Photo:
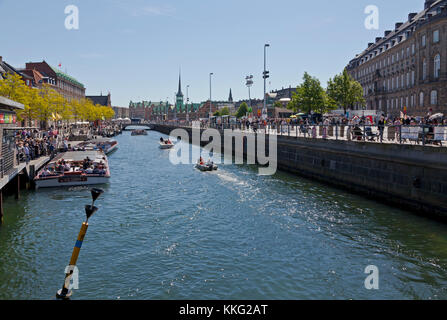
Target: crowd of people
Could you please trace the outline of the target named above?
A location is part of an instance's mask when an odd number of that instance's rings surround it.
[[[79,132],[88,134],[90,132],[90,128],[86,128],[76,131],[76,129],[63,127],[59,130],[52,126],[47,130],[39,130],[36,128],[21,129],[16,132],[15,140],[15,144],[17,152],[17,158],[18,162],[24,162],[28,163],[31,161],[43,156],[48,156],[52,159],[60,152],[65,152],[71,149],[71,146],[69,142],[69,138],[75,131],[78,135]]]
[[[96,162],[93,161],[87,157],[82,161],[78,162],[72,161],[74,162],[69,162],[64,159],[61,159],[55,163],[46,166],[40,175],[44,177],[50,176],[59,175],[62,173],[71,172],[79,172],[87,174],[95,174],[102,175],[106,174],[107,170],[104,161]]]
[[[18,131],[16,135],[15,144],[17,149],[17,153],[18,161],[27,163],[32,160],[36,159],[42,156],[49,156],[53,158],[57,152],[58,148],[62,142],[61,138],[58,134],[59,131],[51,129],[47,131],[40,131],[36,129],[25,129]]]

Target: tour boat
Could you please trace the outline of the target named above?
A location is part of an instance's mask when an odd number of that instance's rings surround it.
[[[145,130],[133,130],[131,134],[132,136],[141,135],[147,135],[147,131]]]
[[[87,150],[85,151],[94,150],[99,150],[103,151],[107,156],[118,149],[118,142],[113,140],[107,139],[94,139],[96,140],[92,140],[85,142],[84,142],[78,145],[73,149],[76,151],[80,151]]]
[[[118,149],[118,142],[113,140],[109,140],[111,141],[102,142],[98,141],[99,142],[93,142],[96,144],[97,148],[101,150],[107,155],[108,155],[112,153]]]
[[[93,151],[71,151],[60,154],[41,170],[38,173],[34,180],[37,188],[61,187],[70,186],[78,186],[100,184],[108,183],[110,176],[110,171],[107,156],[101,151],[91,150]],[[87,170],[83,170],[83,162],[87,157],[95,168],[95,165],[103,166],[102,170],[97,169],[93,170],[90,166]],[[58,170],[58,163],[60,160],[64,160],[64,162],[70,166],[70,171]]]

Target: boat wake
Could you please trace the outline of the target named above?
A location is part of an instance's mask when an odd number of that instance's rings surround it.
[[[246,182],[237,178],[235,175],[230,173],[223,170],[219,170],[221,171],[215,172],[215,173],[220,179],[226,182],[232,183],[238,185],[246,185]]]

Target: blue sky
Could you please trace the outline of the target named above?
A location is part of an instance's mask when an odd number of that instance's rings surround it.
[[[209,73],[213,72],[213,99],[226,100],[230,87],[236,100],[248,98],[248,92],[244,80],[246,75],[254,74],[252,97],[262,98],[263,44],[269,43],[267,63],[271,76],[267,89],[278,89],[299,84],[305,71],[319,78],[324,86],[330,77],[342,71],[351,58],[365,49],[368,42],[374,42],[375,37],[383,35],[384,30],[393,29],[395,23],[405,21],[409,12],[417,12],[423,10],[424,0],[326,0],[314,1],[280,0],[271,1],[263,0],[124,0],[48,0],[42,1],[0,0],[0,11],[2,18],[2,36],[0,42],[0,56],[15,67],[24,67],[26,62],[45,60],[54,66],[62,62],[62,69],[86,85],[88,95],[112,92],[112,105],[127,106],[130,100],[172,101],[178,84],[178,74],[181,67],[183,91],[186,96],[186,84],[190,85],[190,98],[197,103],[209,98]],[[376,5],[380,11],[380,30],[368,30],[364,27],[365,9],[367,5]],[[64,25],[65,17],[64,8],[72,3],[79,8],[79,30],[67,30]]]

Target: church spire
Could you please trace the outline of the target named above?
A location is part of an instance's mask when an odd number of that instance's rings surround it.
[[[178,89],[177,96],[182,96],[183,98],[183,94],[181,90],[181,71],[179,71],[179,80]]]
[[[233,102],[232,91],[230,87],[230,91],[228,100],[229,102]]]

